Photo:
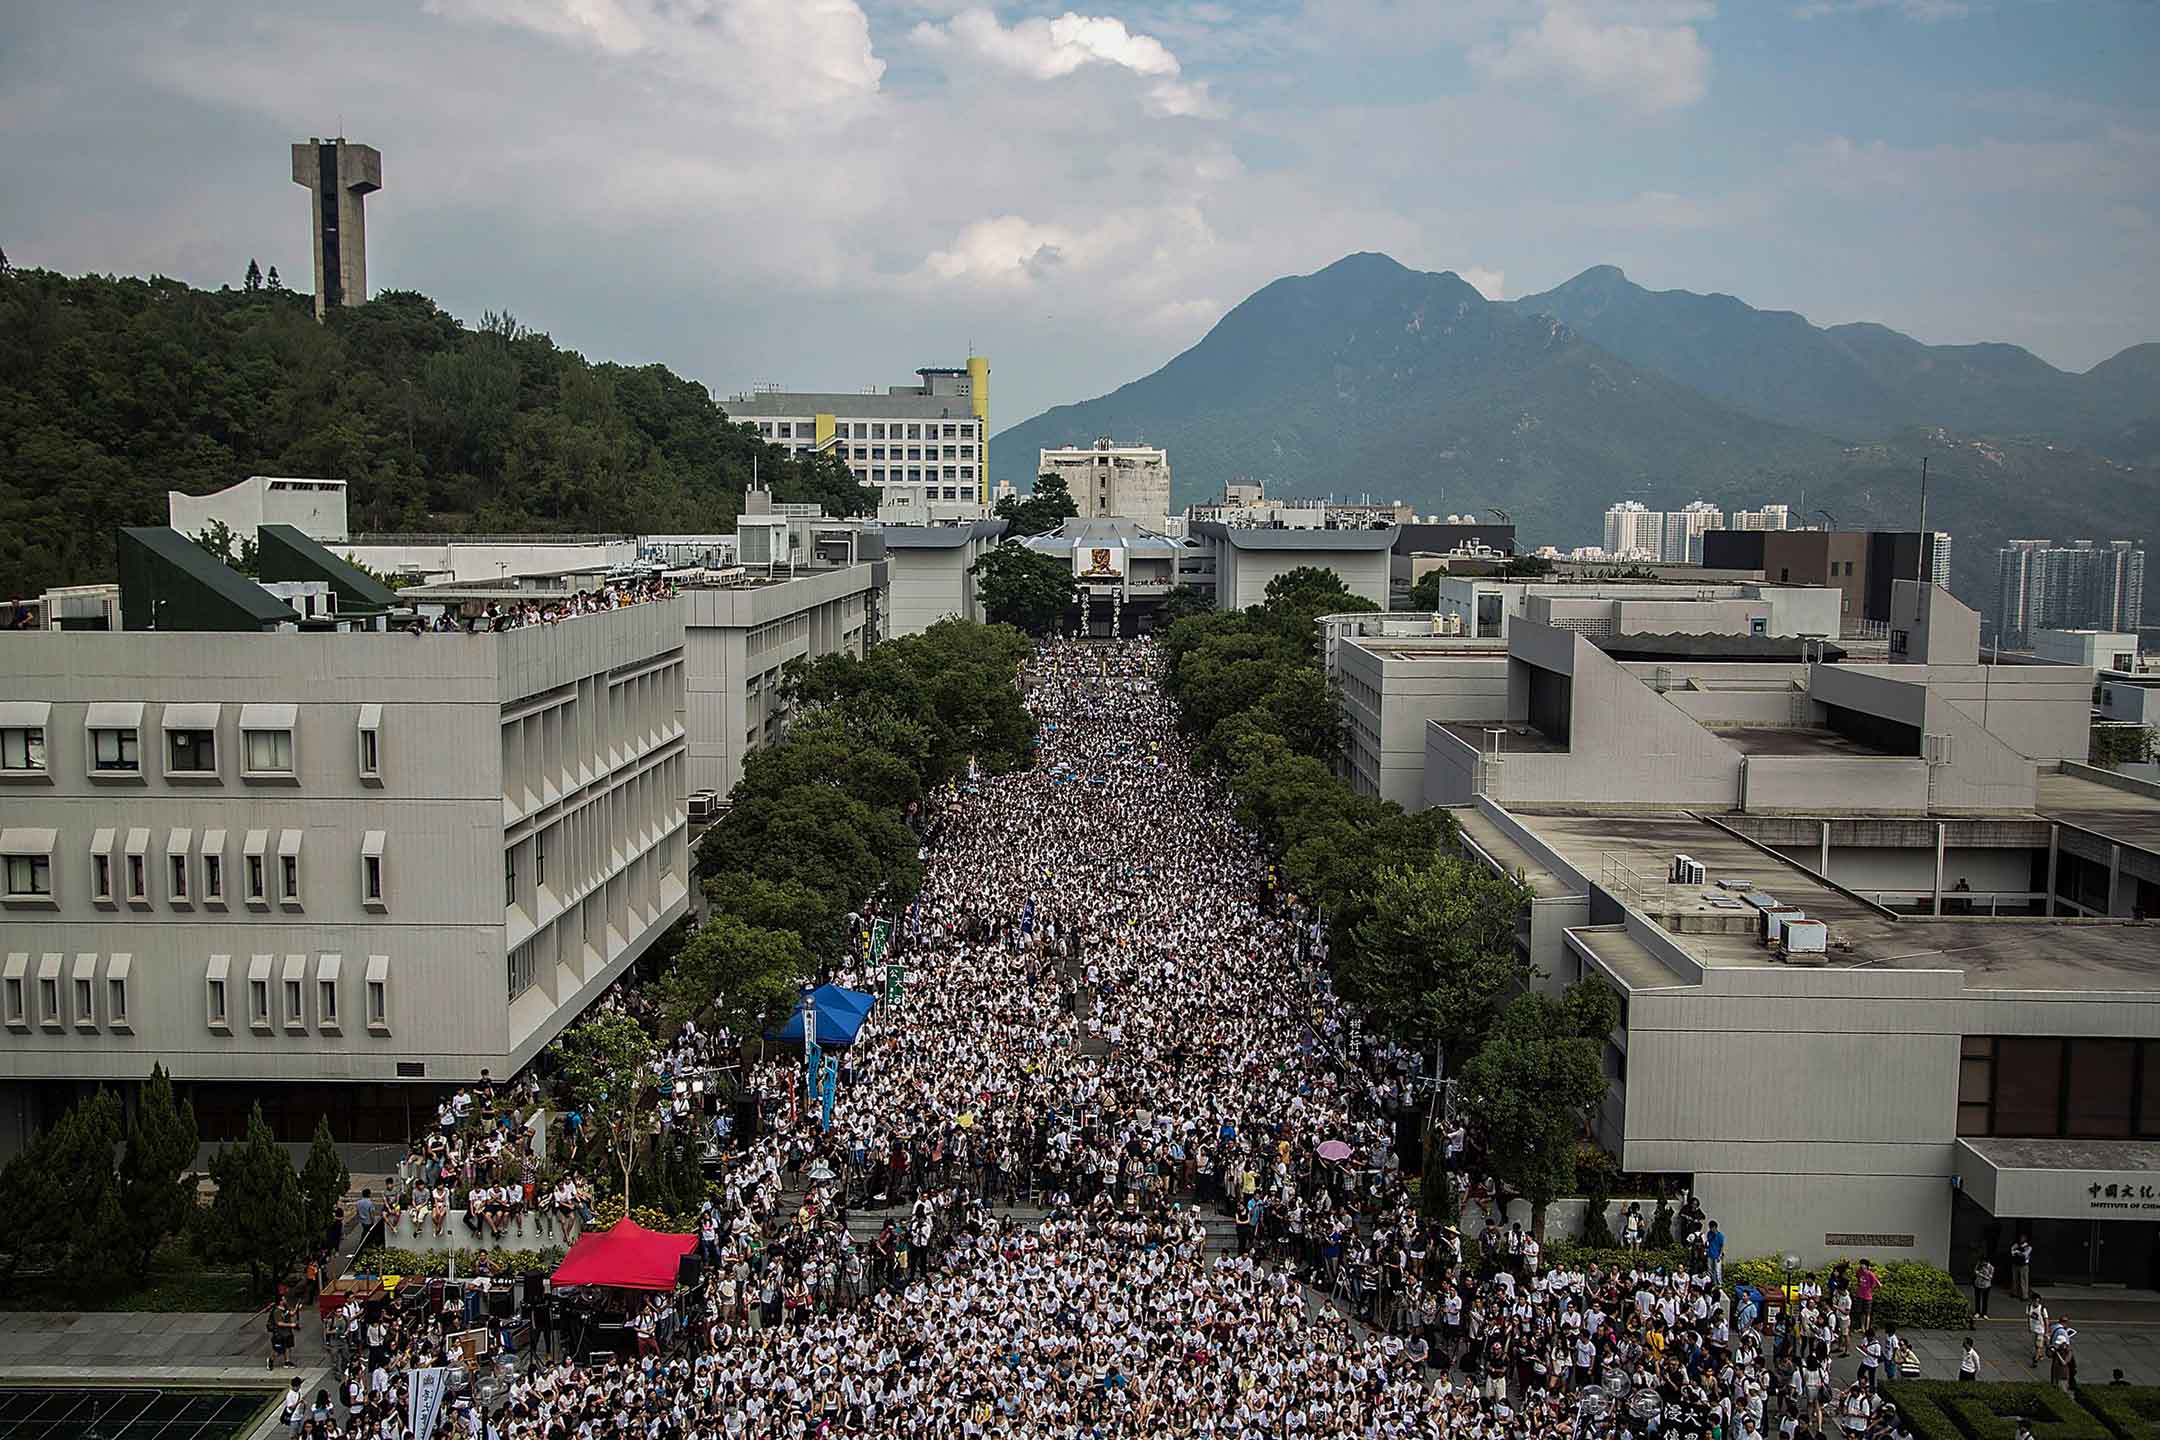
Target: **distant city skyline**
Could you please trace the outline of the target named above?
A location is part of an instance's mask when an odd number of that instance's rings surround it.
[[[309,231],[280,170],[294,136],[348,134],[395,158],[396,184],[369,206],[369,286],[424,291],[468,322],[499,309],[595,358],[664,363],[726,395],[756,383],[876,385],[936,355],[997,355],[1003,423],[1110,389],[1163,363],[1257,286],[1372,248],[1420,269],[1454,269],[1491,297],[1530,294],[1605,262],[1651,287],[1725,292],[1822,323],[1874,320],[1934,343],[2006,340],[2077,371],[2160,333],[2160,108],[2149,82],[2160,26],[2138,0],[2031,6],[1994,0],[1829,0],[1749,6],[1705,0],[1134,0],[1089,8],[935,0],[397,0],[358,9],[305,0],[271,11],[160,7],[134,0],[28,0],[0,57],[0,188],[17,199],[0,240],[14,264],[238,285],[250,257],[305,284]]]

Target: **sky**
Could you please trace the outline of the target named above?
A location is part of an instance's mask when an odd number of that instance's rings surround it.
[[[1456,271],[1495,299],[1536,293],[1602,262],[1651,287],[1725,292],[1825,324],[1873,320],[1936,343],[2008,340],[2079,371],[2160,329],[2160,0],[1084,0],[1084,8],[956,0],[191,0],[11,0],[0,46],[0,243],[16,266],[174,276],[202,286],[237,285],[251,257],[310,288],[306,193],[290,181],[288,144],[338,132],[383,152],[384,189],[367,200],[370,285],[422,291],[468,322],[497,309],[596,359],[664,363],[726,397],[754,384],[848,391],[908,381],[917,367],[989,356],[995,429],[1143,375],[1198,340],[1227,309],[1270,280],[1374,249],[1416,268]]]

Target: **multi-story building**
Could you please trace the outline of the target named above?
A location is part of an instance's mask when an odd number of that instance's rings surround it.
[[[0,705],[0,958],[0,1147],[15,1148],[89,1082],[131,1086],[161,1061],[194,1102],[206,1140],[233,1135],[257,1099],[283,1138],[302,1140],[323,1113],[342,1142],[402,1142],[443,1085],[521,1067],[686,911],[685,600],[656,601],[491,634],[353,628],[327,607],[309,622],[165,530],[122,534],[123,631],[0,633],[7,697]]]
[[[1703,536],[1706,531],[1723,528],[1724,514],[1717,506],[1699,499],[1678,511],[1668,512],[1663,517],[1661,548],[1659,558],[1666,563],[1701,564],[1703,559]]]
[[[1267,583],[1295,568],[1308,567],[1332,570],[1347,590],[1386,609],[1391,583],[1391,551],[1399,532],[1395,527],[1344,529],[1281,529],[1233,526],[1211,521],[1193,521],[1188,527],[1195,559],[1202,555],[1211,560],[1217,609],[1244,609],[1264,602]],[[1179,565],[1178,573],[1182,579],[1187,567]]]
[[[1768,584],[1827,585],[1842,592],[1844,623],[1849,632],[1871,627],[1878,633],[1888,624],[1895,581],[1920,579],[1938,587],[1946,586],[1950,536],[1937,532],[1790,530],[1762,532],[1725,529],[1706,532],[1701,540],[1703,565],[1712,570],[1759,571]]]
[[[2160,806],[2149,785],[2083,766],[2094,674],[2085,664],[1984,664],[1977,615],[1936,586],[1894,579],[1888,647],[1871,656],[1820,641],[1753,633],[1592,633],[1520,616],[1497,656],[1456,639],[1346,638],[1336,646],[1353,733],[1374,713],[1377,791],[1406,766],[1389,710],[1426,716],[1425,803],[1451,806],[1468,854],[1519,879],[1529,895],[1515,939],[1543,987],[1597,978],[1622,1002],[1606,1050],[1607,1092],[1591,1130],[1623,1167],[1687,1187],[1748,1251],[1826,1259],[1903,1257],[1964,1269],[2030,1235],[2042,1281],[2150,1283],[2160,1224],[2138,1195],[2151,1176],[2160,1108],[2146,1079],[2160,1063],[2160,972],[2150,918],[2160,913]]]
[[[1106,436],[1089,445],[1040,450],[1038,475],[1058,475],[1077,504],[1080,520],[1121,518],[1162,529],[1170,511],[1170,468],[1165,449],[1119,444]]]
[[[896,523],[913,523],[981,515],[989,504],[989,365],[985,358],[971,355],[963,368],[921,368],[916,385],[892,386],[882,393],[790,392],[764,387],[722,402],[731,420],[753,425],[761,437],[799,456],[831,454],[846,462],[859,481],[881,492],[880,518]]]
[[[1639,501],[1621,501],[1605,511],[1604,552],[1617,558],[1661,559],[1663,554],[1664,517],[1662,513],[1650,511]]]
[[[2065,546],[2042,540],[2018,540],[1998,552],[1998,627],[2002,644],[2021,647],[2042,629],[2139,630],[2143,617],[2144,549],[2132,540],[2116,540],[2103,545],[2082,539]]]
[[[1754,510],[1736,510],[1731,516],[1729,528],[1740,530],[1784,530],[1790,528],[1790,508],[1786,504],[1773,503]]]

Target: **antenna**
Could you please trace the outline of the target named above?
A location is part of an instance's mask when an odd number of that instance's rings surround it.
[[[1920,486],[1919,529],[1917,548],[1919,555],[1916,565],[1916,582],[1926,584],[1930,549],[1927,542],[1927,488],[1929,461],[1930,457],[1924,454]]]

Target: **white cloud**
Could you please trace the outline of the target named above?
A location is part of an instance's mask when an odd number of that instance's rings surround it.
[[[963,10],[942,27],[926,21],[915,26],[912,37],[928,50],[964,53],[1030,79],[1045,81],[1068,77],[1088,65],[1106,65],[1151,80],[1146,92],[1152,110],[1165,116],[1200,116],[1214,113],[1215,106],[1204,84],[1182,80],[1180,62],[1158,38],[1129,30],[1122,20],[1108,16],[1083,16],[1069,11],[1057,17],[1030,17],[1005,27],[988,8]]]
[[[1708,16],[1707,6],[1683,4],[1591,5],[1579,0],[1550,0],[1536,23],[1511,29],[1504,40],[1472,47],[1471,60],[1496,79],[1512,82],[1556,81],[1577,94],[1620,101],[1641,111],[1656,112],[1692,105],[1707,93],[1710,55],[1692,21]]]
[[[1014,214],[970,223],[954,239],[949,248],[931,253],[925,260],[925,270],[941,279],[999,284],[1020,285],[1043,278],[1064,263],[1074,236],[1057,226],[1038,225]]]
[[[1794,8],[1795,17],[1811,19],[1834,15],[1894,10],[1908,19],[1925,23],[1964,18],[1970,13],[1970,5],[1964,0],[1807,0]]]
[[[1472,265],[1460,268],[1456,273],[1465,281],[1480,292],[1487,300],[1497,301],[1505,298],[1505,270]]]
[[[877,95],[886,66],[872,47],[868,20],[857,0],[424,0],[428,11],[453,19],[522,29],[612,57],[647,61],[674,80],[740,99],[743,112],[769,128],[810,117],[826,125],[841,117],[835,110]]]

